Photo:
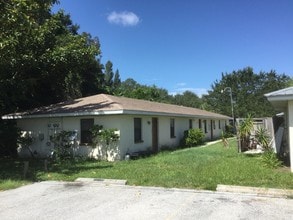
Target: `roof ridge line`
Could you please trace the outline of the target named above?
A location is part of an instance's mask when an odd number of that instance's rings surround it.
[[[122,110],[124,110],[124,106],[117,102],[114,101],[113,98],[117,98],[119,99],[121,98],[117,96],[113,96],[109,94],[105,94],[104,93],[100,94],[102,95],[109,101],[114,103],[115,102],[115,104],[119,106]]]

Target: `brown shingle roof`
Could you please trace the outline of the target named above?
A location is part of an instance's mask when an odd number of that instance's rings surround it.
[[[130,98],[113,96],[104,94],[95,95],[81,98],[70,101],[60,103],[53,105],[32,110],[27,112],[17,113],[3,116],[4,119],[13,118],[23,118],[46,117],[63,116],[86,115],[113,114],[137,114],[158,115],[189,116],[197,116],[217,118],[227,119],[230,117],[223,115],[206,111],[199,109],[175,105],[168,104]]]

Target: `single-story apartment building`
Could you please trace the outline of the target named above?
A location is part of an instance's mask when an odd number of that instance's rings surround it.
[[[227,116],[199,109],[130,98],[120,97],[104,94],[98,94],[52,105],[35,109],[25,112],[4,115],[1,119],[15,119],[19,128],[23,131],[29,132],[33,136],[34,142],[30,147],[39,157],[44,157],[50,153],[54,147],[51,139],[53,135],[61,131],[71,131],[76,134],[76,138],[75,153],[90,156],[96,158],[102,157],[101,149],[91,147],[89,131],[95,124],[102,125],[104,129],[116,128],[120,138],[118,142],[114,148],[108,149],[112,151],[107,154],[108,160],[115,160],[124,159],[126,154],[149,149],[155,152],[166,146],[170,147],[174,147],[179,145],[185,130],[192,128],[199,128],[203,130],[206,140],[211,140],[219,138],[231,118]],[[28,156],[30,152],[25,152],[25,149],[19,148],[19,156]]]
[[[284,142],[282,142],[289,146],[286,147],[288,147],[290,160],[291,172],[293,172],[293,87],[289,87],[284,89],[279,90],[266,94],[265,95],[270,102],[271,102],[275,109],[284,113],[284,123],[285,121],[284,130]]]

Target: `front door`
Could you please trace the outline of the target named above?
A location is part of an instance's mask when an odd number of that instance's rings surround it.
[[[153,152],[158,152],[158,118],[152,118],[152,148]]]
[[[211,127],[210,125],[211,129],[211,140],[213,140],[213,134],[214,124],[212,119],[211,122]]]

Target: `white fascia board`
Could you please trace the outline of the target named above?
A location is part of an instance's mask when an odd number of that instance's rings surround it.
[[[265,94],[263,95],[267,97],[274,96],[288,96],[293,95],[293,87],[287,87],[289,88],[285,88],[280,90],[275,91]]]
[[[288,95],[286,96],[267,96],[267,99],[270,101],[286,101],[293,100],[293,95]]]
[[[69,113],[62,113],[52,114],[26,115],[7,115],[2,116],[2,119],[24,119],[41,118],[45,118],[64,117],[69,117],[84,116],[88,116],[107,115],[114,115],[123,114],[123,110],[116,110],[114,111],[101,111],[87,112]]]
[[[139,111],[131,110],[112,110],[114,111],[108,110],[110,111],[100,111],[88,112],[68,113],[51,114],[27,115],[7,115],[2,116],[2,119],[24,119],[41,118],[45,118],[64,117],[68,117],[85,116],[89,116],[110,115],[117,115],[122,114],[133,115],[137,115],[158,116],[179,117],[193,118],[210,119],[231,119],[230,117],[212,116],[197,115],[183,114],[177,114],[162,112]]]
[[[224,117],[207,116],[199,115],[181,114],[177,114],[162,112],[156,112],[142,111],[124,110],[123,114],[134,115],[139,115],[156,116],[160,116],[177,117],[185,117],[189,118],[193,117],[193,118],[210,119],[233,119],[227,116],[227,117],[222,116]]]

